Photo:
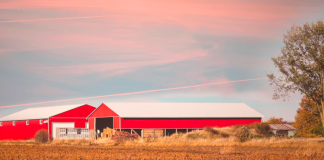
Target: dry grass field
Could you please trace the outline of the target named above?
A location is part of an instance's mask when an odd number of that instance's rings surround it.
[[[149,146],[145,145],[131,146],[124,145],[114,146],[109,146],[93,145],[89,146],[67,145],[33,145],[16,144],[12,145],[0,145],[0,159],[75,159],[324,159],[323,149],[309,148],[283,147],[246,146],[191,146],[178,145],[176,146]]]
[[[324,159],[324,140],[319,138],[315,139],[264,139],[246,142],[242,143],[223,140],[208,142],[210,141],[187,142],[189,143],[179,142],[164,142],[160,140],[149,142],[141,141],[120,143],[112,142],[79,140],[61,141],[55,141],[45,144],[38,144],[32,141],[22,141],[18,142],[6,141],[0,143],[0,159],[84,159]]]
[[[145,140],[140,139],[135,141],[117,142],[108,139],[94,140],[56,140],[43,144],[39,144],[32,140],[24,141],[0,141],[0,159],[89,159],[281,159],[324,159],[324,139],[320,138],[281,138],[273,137],[256,139],[258,138],[251,139],[243,143],[238,141],[236,137],[231,134],[232,128],[218,128],[214,135],[207,131],[196,131],[185,134],[175,134],[169,137],[165,137],[157,139]]]

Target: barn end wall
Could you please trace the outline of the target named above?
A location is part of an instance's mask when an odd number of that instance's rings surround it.
[[[112,117],[114,117],[114,129],[119,129],[120,123],[119,124],[120,118],[118,114],[117,114],[105,105],[106,104],[101,104],[91,115],[90,114],[88,118],[89,120],[89,129],[93,130],[95,127],[95,118]]]
[[[89,114],[89,118],[96,118],[105,117],[109,117],[120,116],[117,114],[109,108],[104,104],[101,104],[93,113],[92,112],[90,116]]]
[[[8,121],[2,122],[3,124],[4,125],[0,126],[0,140],[22,140],[31,139],[35,137],[36,132],[42,129],[48,130],[48,123],[44,123],[44,122],[46,119],[42,120],[43,122],[41,125],[39,119],[37,120],[29,120],[29,125],[26,125],[26,120],[23,120],[15,121],[15,126],[13,126],[13,121]]]
[[[95,110],[96,108],[92,106],[88,105],[84,105],[62,113],[51,117],[49,119],[49,137],[52,138],[52,124],[56,122],[57,123],[62,123],[73,122],[75,126],[73,127],[76,128],[86,128],[86,124],[88,121],[87,116]]]
[[[141,119],[125,118],[121,118],[121,128],[124,129],[136,129],[134,128],[143,129],[157,128],[164,129],[179,129],[184,128],[182,129],[191,128],[203,128],[207,126],[213,127],[217,126],[218,127],[224,127],[236,125],[250,124],[252,123],[261,122],[261,118],[243,119],[244,118],[236,119],[205,119],[207,118],[201,119],[174,119],[170,118],[164,119],[157,119],[151,118],[147,119],[145,118]]]

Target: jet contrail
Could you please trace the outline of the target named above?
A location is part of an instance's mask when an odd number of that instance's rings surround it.
[[[46,21],[55,20],[59,20],[74,19],[84,19],[91,18],[95,18],[106,17],[104,16],[89,16],[85,17],[75,17],[61,18],[57,18],[41,19],[34,19],[22,20],[18,20],[4,21],[0,21],[0,23],[10,23],[19,22],[23,22],[38,21]]]
[[[246,81],[251,81],[265,79],[267,78],[258,78],[254,79],[250,79],[242,80],[230,81],[211,83],[203,84],[191,86],[178,87],[172,88],[161,89],[144,91],[134,92],[124,93],[108,95],[99,96],[89,97],[78,98],[70,99],[59,100],[53,101],[41,102],[22,104],[5,106],[1,106],[0,108],[16,107],[21,106],[33,105],[50,103],[68,101],[79,100],[90,99],[106,97],[120,96],[137,94],[153,92],[164,91],[169,90],[173,90],[182,89],[199,87],[204,86],[220,84],[231,83]]]

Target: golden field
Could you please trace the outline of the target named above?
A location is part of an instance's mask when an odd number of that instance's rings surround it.
[[[274,147],[252,146],[174,146],[73,146],[27,145],[0,145],[0,159],[75,159],[324,159],[323,151],[322,149],[306,148],[284,147]]]
[[[116,142],[108,139],[90,140],[56,140],[43,144],[39,144],[32,140],[22,141],[0,141],[0,159],[89,159],[324,159],[324,139],[320,138],[279,138],[275,137],[265,138],[254,138],[244,142],[239,142],[232,132],[234,128],[213,128],[218,131],[212,134],[206,130],[200,131],[196,131],[185,134],[175,134],[169,137],[165,137],[156,139],[140,139],[132,141],[120,142]]]
[[[211,141],[205,141],[169,142],[161,140],[155,140],[151,142],[141,141],[118,143],[107,140],[90,141],[84,140],[71,140],[59,141],[59,140],[44,144],[38,144],[32,141],[4,141],[0,143],[0,159],[85,159],[324,159],[324,142],[321,138],[303,139],[280,139],[276,138],[253,140],[242,143],[232,141],[228,138]]]

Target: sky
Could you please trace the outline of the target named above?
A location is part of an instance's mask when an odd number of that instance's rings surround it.
[[[270,58],[280,55],[280,50],[283,46],[283,35],[294,25],[300,25],[324,19],[324,0],[274,0],[270,1],[250,0],[230,0],[226,1],[218,0],[122,0],[118,1],[102,0],[1,0],[0,5],[0,106],[4,106],[40,102],[134,92],[197,85],[202,84],[260,78],[266,78],[266,74],[271,72],[278,73]],[[0,117],[31,107],[52,106],[58,105],[86,103],[97,107],[103,102],[111,101],[126,102],[182,102],[221,103],[245,103],[265,116],[265,120],[270,117],[280,117],[292,122],[300,103],[302,95],[298,94],[291,95],[290,101],[272,100],[273,91],[267,79],[261,80],[237,82],[182,89],[91,99],[87,99],[37,105],[30,105],[4,108],[0,108]]]

